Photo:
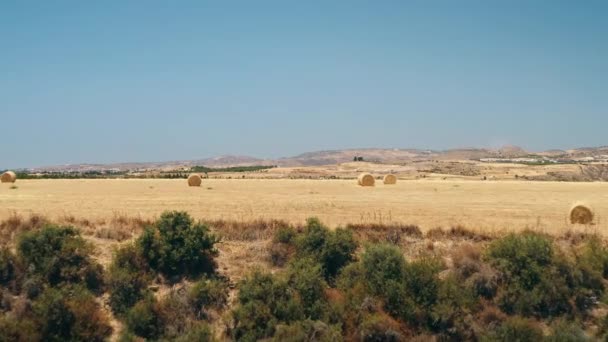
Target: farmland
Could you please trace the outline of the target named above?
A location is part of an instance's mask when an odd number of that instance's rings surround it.
[[[585,229],[599,230],[608,216],[608,183],[580,183],[512,181],[432,180],[401,180],[396,185],[386,186],[377,181],[375,187],[365,188],[357,186],[355,180],[230,179],[204,179],[201,187],[188,187],[184,179],[79,179],[73,180],[19,180],[12,189],[4,183],[0,188],[0,219],[5,219],[14,214],[41,214],[51,218],[70,216],[92,220],[101,220],[117,215],[153,219],[165,210],[185,210],[197,219],[214,220],[250,221],[256,219],[278,219],[297,224],[303,223],[308,217],[316,216],[331,227],[355,223],[401,223],[418,225],[424,231],[434,228],[458,225],[481,231],[506,231],[530,228],[558,234],[570,228],[567,222],[568,211],[573,203],[581,201],[592,206],[596,213],[596,225]]]

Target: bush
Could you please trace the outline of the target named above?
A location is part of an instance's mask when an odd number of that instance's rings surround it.
[[[372,245],[366,249],[362,257],[362,266],[363,276],[368,286],[371,293],[376,296],[383,296],[387,293],[386,288],[391,282],[402,283],[405,278],[405,268],[406,264],[405,259],[399,249],[391,245]]]
[[[542,330],[535,324],[525,319],[518,317],[512,317],[508,319],[494,331],[482,337],[480,340],[490,342],[499,341],[510,342],[514,341],[525,342],[534,342],[541,341],[543,338]]]
[[[225,306],[228,301],[228,284],[223,280],[215,278],[205,279],[200,280],[193,285],[189,292],[189,301],[191,306],[199,316],[207,308],[212,308],[219,309]]]
[[[127,312],[126,323],[127,328],[136,335],[149,339],[154,339],[161,336],[163,329],[162,322],[159,311],[158,304],[151,295],[146,297],[138,302]]]
[[[502,309],[507,313],[517,313],[523,315],[539,315],[545,317],[571,312],[570,298],[572,294],[572,288],[579,285],[575,279],[577,277],[573,273],[577,271],[565,258],[555,253],[551,241],[545,236],[531,232],[524,232],[520,234],[511,234],[499,240],[494,241],[489,247],[487,257],[493,266],[501,272],[504,283],[501,287],[497,300]]]
[[[358,327],[358,332],[359,340],[367,342],[379,341],[396,342],[405,340],[398,323],[393,320],[385,314],[377,313],[365,315]]]
[[[137,244],[151,268],[160,272],[169,277],[196,276],[202,274],[210,274],[214,273],[216,266],[214,258],[218,253],[214,246],[220,240],[210,233],[208,227],[200,223],[194,223],[189,215],[185,212],[172,211],[163,213],[153,226],[145,229],[141,237],[137,240]]]
[[[16,256],[6,247],[0,247],[0,286],[11,287],[15,287],[18,269],[18,265]]]
[[[103,285],[101,273],[103,268],[91,259],[90,255],[92,248],[73,227],[62,227],[49,225],[38,231],[27,232],[22,235],[18,244],[18,253],[23,262],[28,277],[39,276],[43,278],[53,287],[64,283],[73,284],[85,284],[90,290],[99,291]]]
[[[278,229],[275,233],[273,237],[273,242],[275,243],[292,244],[295,239],[296,235],[296,231],[292,227],[286,226],[288,227],[282,227]]]
[[[343,229],[337,229],[333,232],[321,224],[319,220],[315,218],[308,219],[306,228],[303,234],[296,239],[296,249],[298,258],[312,258],[322,265],[325,278],[330,281],[333,281],[340,270],[350,262],[354,260],[354,253],[357,247],[351,231]]]
[[[238,298],[239,305],[232,311],[233,321],[233,326],[231,330],[232,339],[247,341],[254,341],[258,339],[271,337],[274,333],[275,326],[279,323],[287,323],[303,319],[304,315],[301,303],[294,297],[295,291],[289,288],[288,283],[282,279],[256,270],[241,282]]]
[[[151,276],[148,272],[146,262],[135,247],[131,244],[116,251],[112,263],[109,268],[106,281],[110,295],[109,299],[112,310],[115,314],[121,315],[127,312],[133,305],[144,297],[146,292],[146,288]]]
[[[296,291],[300,300],[304,314],[307,318],[315,320],[322,318],[326,309],[325,290],[327,286],[320,266],[310,259],[301,259],[291,263],[287,273],[289,286]]]
[[[278,325],[275,333],[271,341],[282,341],[301,342],[314,341],[325,342],[342,341],[341,331],[338,327],[332,326],[320,321],[307,320],[303,321],[299,321],[288,325]]]
[[[0,315],[0,342],[19,341],[42,341],[39,328],[32,319],[21,319],[11,314],[7,314],[5,315]]]
[[[109,324],[108,318],[104,315],[95,299],[85,288],[79,286],[73,287],[69,286],[59,289],[49,288],[43,292],[33,305],[34,316],[39,328],[40,334],[43,340],[52,341],[104,341],[110,334],[112,330]]]
[[[569,322],[565,320],[560,319],[552,324],[551,328],[552,332],[551,335],[545,338],[545,341],[550,342],[581,342],[592,341],[585,333],[580,326],[573,322]]]
[[[206,323],[198,322],[190,328],[182,335],[172,340],[178,342],[187,342],[194,341],[201,342],[214,341],[212,331]]]

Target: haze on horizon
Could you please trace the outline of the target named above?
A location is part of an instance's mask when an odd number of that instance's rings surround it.
[[[394,1],[222,2],[190,1],[22,2],[0,2],[0,123],[3,152],[0,156],[0,168],[29,167],[60,164],[182,160],[229,154],[274,158],[318,150],[370,147],[447,149],[467,146],[490,147],[512,144],[532,150],[608,145],[606,130],[608,126],[608,2],[604,1]]]

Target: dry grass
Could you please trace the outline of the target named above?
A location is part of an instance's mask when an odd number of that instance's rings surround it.
[[[423,234],[418,226],[414,225],[396,224],[350,224],[345,227],[352,231],[355,236],[359,241],[382,242],[387,242],[395,244],[399,244],[403,239],[405,237],[419,239],[423,237]]]
[[[205,180],[205,187],[186,187],[184,179],[168,180],[157,179],[135,180],[20,180],[18,190],[9,191],[6,184],[0,186],[0,221],[15,213],[26,216],[35,212],[57,221],[68,213],[77,219],[85,218],[94,223],[111,218],[116,211],[147,220],[157,218],[164,210],[186,210],[195,218],[209,221],[220,220],[243,222],[278,219],[295,225],[303,224],[308,217],[315,216],[330,227],[343,226],[349,223],[415,224],[424,232],[436,227],[466,226],[482,232],[522,230],[531,227],[541,229],[553,234],[560,234],[570,229],[569,212],[571,203],[581,199],[592,205],[595,212],[595,227],[602,231],[602,217],[608,217],[608,183],[570,183],[507,181],[498,182],[478,181],[400,180],[396,185],[367,188],[358,186],[351,180],[313,180],[213,179]],[[582,226],[576,230],[590,229]]]
[[[274,234],[278,229],[290,226],[290,224],[284,221],[278,220],[266,220],[259,219],[248,222],[221,220],[208,221],[204,223],[209,225],[213,231],[219,233],[219,234],[223,240],[234,241],[246,241],[267,240],[271,239]]]
[[[458,239],[465,240],[470,240],[479,242],[482,241],[489,241],[492,237],[488,234],[468,229],[462,226],[458,225],[448,229],[444,229],[440,227],[429,230],[426,235],[427,238],[434,240],[450,239],[454,240]]]

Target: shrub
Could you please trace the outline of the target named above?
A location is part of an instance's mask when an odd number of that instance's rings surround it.
[[[137,302],[144,297],[146,287],[149,281],[150,275],[145,261],[136,248],[132,245],[128,245],[116,251],[111,265],[107,274],[107,283],[110,296],[109,300],[112,310],[115,314],[122,315]]]
[[[370,342],[375,341],[383,341],[392,342],[403,341],[404,338],[398,323],[385,314],[379,313],[375,313],[371,314],[365,315],[358,327],[357,332],[360,341]]]
[[[282,267],[287,263],[294,253],[293,246],[283,243],[272,243],[269,248],[270,256],[270,261],[273,266]]]
[[[363,276],[369,288],[371,294],[378,296],[382,296],[386,294],[386,286],[391,282],[401,283],[405,277],[405,260],[399,249],[391,245],[372,245],[366,249],[362,257],[362,268]]]
[[[241,282],[238,298],[239,305],[232,311],[233,321],[233,326],[230,332],[233,339],[247,341],[254,341],[258,339],[271,337],[274,333],[275,326],[279,323],[288,323],[302,319],[304,316],[300,302],[294,297],[295,291],[290,289],[286,281],[268,274],[256,270]]]
[[[545,236],[531,232],[524,232],[520,234],[511,234],[499,240],[494,241],[489,247],[487,256],[493,266],[501,272],[504,283],[499,293],[497,300],[502,309],[508,313],[516,313],[524,315],[532,315],[549,316],[562,314],[571,311],[570,298],[572,294],[571,288],[577,286],[573,272],[576,271],[566,259],[554,252],[552,242]]]
[[[327,286],[320,266],[310,259],[301,259],[291,263],[288,272],[288,283],[290,287],[296,291],[299,296],[304,314],[308,318],[315,320],[321,318],[326,309],[325,290]]]
[[[40,230],[25,233],[21,236],[18,246],[19,255],[23,262],[28,276],[42,276],[52,287],[63,283],[84,284],[91,290],[99,290],[102,286],[101,267],[91,259],[90,254],[92,249],[90,245],[84,241],[76,229],[69,227],[62,227],[49,225]]]
[[[189,301],[191,306],[200,317],[203,310],[207,308],[212,308],[219,309],[225,306],[228,300],[228,284],[223,280],[215,278],[207,279],[208,278],[197,281],[192,287],[189,292]]]
[[[44,291],[34,303],[33,308],[35,320],[38,324],[42,340],[57,341],[69,340],[74,341],[104,341],[110,334],[112,330],[109,325],[108,318],[103,314],[94,298],[85,288],[78,286],[75,287],[70,286],[59,289],[50,288]]]
[[[469,315],[473,310],[476,303],[476,299],[473,293],[459,282],[458,278],[454,276],[449,276],[440,282],[437,291],[436,302],[430,310],[430,328],[434,331],[438,333],[447,340],[474,340],[474,335],[472,331]]]
[[[4,315],[0,315],[0,342],[19,341],[38,341],[42,340],[40,333],[39,328],[33,320],[29,319],[22,319],[11,314]]]
[[[13,285],[16,281],[18,269],[18,265],[16,257],[7,247],[0,247],[0,286],[10,287],[8,286]]]
[[[579,258],[579,264],[586,268],[592,272],[597,272],[600,276],[604,278],[608,278],[608,249],[603,246],[600,238],[596,236],[591,236],[587,241]]]
[[[327,280],[333,281],[340,270],[350,262],[354,260],[354,253],[357,247],[351,231],[343,229],[337,229],[333,232],[321,224],[319,220],[315,218],[308,219],[305,231],[296,240],[296,248],[298,258],[304,258],[309,257],[318,262],[322,265],[324,275]]]
[[[187,342],[194,341],[201,342],[214,341],[212,331],[206,323],[198,322],[192,326],[183,334],[172,340],[178,342]]]
[[[300,321],[287,325],[278,325],[275,333],[271,341],[284,341],[301,342],[314,341],[325,342],[342,341],[341,330],[337,327],[331,326],[321,321],[306,320]]]
[[[490,342],[499,341],[510,342],[514,341],[525,342],[534,342],[541,341],[543,338],[542,330],[535,324],[528,320],[516,316],[508,319],[500,325],[497,329],[482,337],[480,340]]]
[[[441,268],[441,264],[437,260],[428,258],[422,258],[409,263],[406,265],[405,274],[405,285],[408,293],[414,302],[423,308],[428,309],[437,302],[439,283],[438,274]]]
[[[214,257],[218,254],[214,246],[220,240],[210,233],[208,227],[200,223],[194,223],[189,215],[185,212],[172,211],[163,213],[153,226],[146,228],[141,236],[137,241],[138,246],[141,250],[144,257],[148,262],[151,268],[171,277],[194,276],[202,274],[210,274],[214,272],[216,267]]]
[[[569,322],[565,320],[561,319],[553,323],[551,327],[551,335],[545,338],[545,341],[552,342],[579,342],[592,341],[585,333],[580,326],[573,322]]]
[[[152,296],[147,296],[138,302],[127,312],[126,323],[127,328],[136,335],[149,339],[154,339],[161,336],[163,330],[162,321],[159,312],[158,304]]]
[[[273,242],[276,243],[290,244],[294,241],[296,236],[296,232],[295,229],[289,226],[285,226],[287,227],[282,227],[278,229],[275,233],[273,237]]]
[[[185,291],[173,290],[160,300],[156,307],[158,318],[162,327],[162,337],[166,339],[172,340],[179,336],[183,336],[186,332],[190,330],[195,320],[192,309],[189,302],[187,293]]]

